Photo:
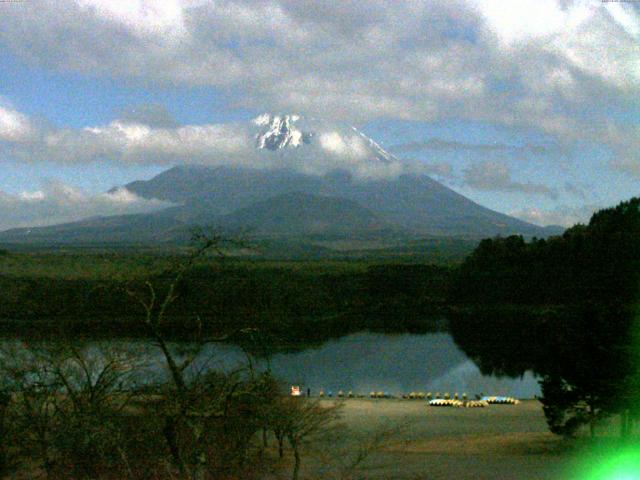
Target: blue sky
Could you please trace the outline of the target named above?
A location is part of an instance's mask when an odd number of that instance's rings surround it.
[[[239,158],[241,147],[233,126],[265,112],[293,113],[352,123],[403,161],[420,165],[424,172],[481,204],[540,224],[585,222],[593,210],[636,195],[640,171],[640,22],[637,4],[624,2],[533,0],[392,1],[313,1],[273,0],[53,1],[0,3],[0,217],[0,228],[66,221],[90,215],[142,211],[163,206],[131,195],[109,196],[106,190],[133,180],[149,178],[176,163],[220,164],[221,158]]]

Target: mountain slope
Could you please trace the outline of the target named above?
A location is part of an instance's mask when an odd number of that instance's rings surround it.
[[[318,234],[329,235],[355,235],[382,230],[387,225],[369,210],[352,201],[342,199],[334,197],[326,197],[297,192],[279,195],[256,203],[215,220],[212,224],[233,230],[247,229],[253,235],[314,235]]]
[[[213,216],[225,215],[275,196],[295,192],[346,199],[366,207],[385,223],[420,234],[477,237],[516,234],[532,236],[547,236],[554,233],[559,233],[560,229],[545,229],[491,210],[481,206],[425,175],[409,174],[381,180],[357,181],[351,174],[336,172],[326,175],[306,175],[286,170],[262,170],[249,168],[223,167],[182,166],[173,168],[146,182],[136,182],[126,185],[127,189],[146,198],[158,198],[184,205],[167,210],[166,214],[187,223],[211,223]]]
[[[385,236],[394,231],[405,236],[461,236],[473,238],[515,234],[543,237],[562,232],[560,227],[538,227],[481,206],[424,175],[402,175],[397,178],[364,182],[357,181],[347,174],[334,174],[322,176],[307,175],[281,170],[275,171],[225,167],[211,168],[194,166],[172,168],[147,182],[135,182],[125,187],[144,198],[157,198],[183,204],[149,214],[100,217],[49,227],[13,229],[0,233],[0,242],[23,243],[145,243],[183,241],[188,238],[190,228],[197,225],[220,227],[228,231],[245,231],[258,236],[294,236],[324,234],[354,239],[379,234]]]
[[[461,236],[471,238],[518,234],[543,237],[562,232],[559,228],[542,228],[481,206],[425,175],[416,173],[420,167],[409,167],[353,127],[292,115],[264,115],[238,126],[235,132],[244,149],[233,158],[208,158],[209,166],[185,165],[172,168],[147,181],[135,181],[125,186],[128,190],[146,199],[155,198],[171,202],[176,205],[154,213],[89,219],[65,225],[0,232],[0,242],[152,243],[182,240],[193,226],[217,226],[229,231],[252,231],[254,235],[265,237],[288,237],[318,235],[340,236],[347,240],[370,239],[376,236],[389,237]]]

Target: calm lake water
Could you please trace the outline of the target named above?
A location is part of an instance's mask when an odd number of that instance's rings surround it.
[[[305,390],[310,387],[313,396],[321,390],[336,393],[340,390],[368,395],[371,390],[387,392],[396,395],[413,391],[432,392],[466,393],[472,399],[474,394],[507,395],[522,398],[530,398],[540,393],[536,379],[529,373],[518,379],[485,377],[455,344],[450,335],[445,333],[425,334],[387,334],[362,332],[328,341],[320,346],[293,353],[276,354],[267,361],[257,361],[257,368],[270,368],[276,377],[289,384],[298,385]],[[246,363],[247,358],[239,347],[225,344],[209,344],[201,350],[194,363],[194,368],[212,368],[231,369]],[[111,340],[107,342],[89,342],[84,348],[96,348],[101,343],[132,353],[137,357],[144,359],[149,366],[145,374],[148,382],[163,374],[162,359],[159,350],[148,341]],[[171,347],[179,351],[185,344],[175,344]]]
[[[455,344],[450,335],[445,333],[418,335],[414,334],[396,334],[358,333],[327,342],[318,348],[290,354],[278,354],[270,360],[272,371],[281,378],[312,389],[312,395],[322,388],[326,391],[351,390],[355,393],[368,394],[371,390],[388,392],[396,395],[412,391],[466,393],[471,397],[477,393],[515,396],[521,398],[530,398],[540,393],[536,379],[530,373],[519,379],[498,378],[483,376],[475,365]]]

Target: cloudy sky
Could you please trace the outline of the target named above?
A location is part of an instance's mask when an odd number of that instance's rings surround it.
[[[293,113],[352,123],[399,158],[485,206],[540,224],[585,222],[592,211],[640,193],[640,4],[630,1],[504,0],[314,0],[84,0],[68,1],[0,0],[0,228],[64,221],[90,215],[150,210],[164,206],[161,202],[143,200],[121,189],[110,194],[105,191],[136,179],[147,179],[176,163],[246,163],[247,134],[237,126],[263,112]]]

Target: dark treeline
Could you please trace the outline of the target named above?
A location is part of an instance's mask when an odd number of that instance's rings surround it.
[[[272,266],[217,265],[209,263],[194,267],[186,272],[178,287],[178,297],[169,308],[163,328],[166,334],[174,338],[188,338],[200,325],[206,333],[219,335],[250,327],[258,329],[285,348],[289,343],[314,342],[364,329],[384,331],[433,331],[439,328],[450,272],[448,268],[435,266],[394,264],[374,265],[361,269],[333,269],[311,270]],[[4,332],[50,334],[73,332],[86,335],[144,335],[145,331],[138,320],[144,312],[126,293],[127,289],[144,291],[148,280],[161,291],[168,288],[174,273],[168,271],[133,280],[96,278],[75,278],[0,276],[0,320]]]
[[[640,199],[633,199],[616,207],[597,212],[586,226],[578,225],[566,231],[562,236],[528,242],[519,237],[484,240],[459,269],[450,292],[452,301],[458,305],[457,313],[451,316],[450,328],[456,342],[485,372],[516,376],[529,369],[540,375],[545,412],[552,431],[572,435],[581,424],[590,423],[593,432],[596,420],[614,414],[622,414],[621,434],[628,434],[638,413],[637,399],[640,392],[638,380],[639,365],[636,311],[640,282]]]

